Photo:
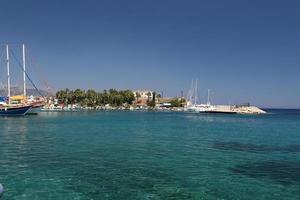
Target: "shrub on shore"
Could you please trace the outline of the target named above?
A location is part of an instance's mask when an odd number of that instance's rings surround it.
[[[59,101],[59,103],[68,104],[79,104],[82,106],[88,106],[92,107],[104,105],[109,104],[115,106],[120,106],[124,104],[132,104],[135,99],[134,93],[130,90],[118,90],[120,91],[113,89],[105,90],[102,92],[97,92],[94,90],[90,89],[86,91],[84,90],[78,89],[74,90],[70,90],[67,88],[68,89],[58,91],[56,94],[56,97]]]

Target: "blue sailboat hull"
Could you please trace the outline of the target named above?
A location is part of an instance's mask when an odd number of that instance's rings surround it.
[[[32,106],[23,106],[19,107],[14,107],[4,108],[0,108],[0,116],[10,116],[21,115],[25,115],[31,107]]]

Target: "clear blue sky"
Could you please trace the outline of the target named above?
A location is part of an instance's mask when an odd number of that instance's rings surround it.
[[[250,102],[259,106],[280,107],[300,107],[300,0],[205,0],[135,0],[83,0],[79,1],[43,0],[27,1],[13,0],[0,0],[0,43],[19,44],[25,41],[32,56],[41,66],[48,82],[55,90],[63,88],[92,88],[99,90],[109,88],[126,89],[144,89],[163,90],[167,96],[180,95],[181,89],[186,93],[190,85],[191,79],[198,78],[200,92],[202,100],[206,99],[206,92],[209,87],[213,92],[212,97],[215,103],[233,103]]]

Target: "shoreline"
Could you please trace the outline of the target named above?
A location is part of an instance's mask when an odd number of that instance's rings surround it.
[[[183,107],[168,107],[170,108],[162,107],[145,107],[141,108],[137,107],[108,107],[102,106],[104,107],[87,107],[69,108],[71,107],[62,108],[56,109],[58,108],[44,108],[39,111],[41,112],[74,112],[95,111],[145,111],[166,112],[178,112],[193,113],[214,114],[220,113],[227,114],[246,114],[250,115],[255,114],[266,114],[267,112],[262,109],[259,108],[254,106],[244,107],[237,107],[226,105],[215,105],[212,110],[205,112],[192,112],[188,111]]]

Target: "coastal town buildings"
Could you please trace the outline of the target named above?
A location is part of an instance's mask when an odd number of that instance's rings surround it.
[[[137,90],[133,91],[133,92],[135,99],[135,104],[138,106],[147,106],[147,104],[151,99],[152,101],[153,97],[154,91],[148,90]]]

